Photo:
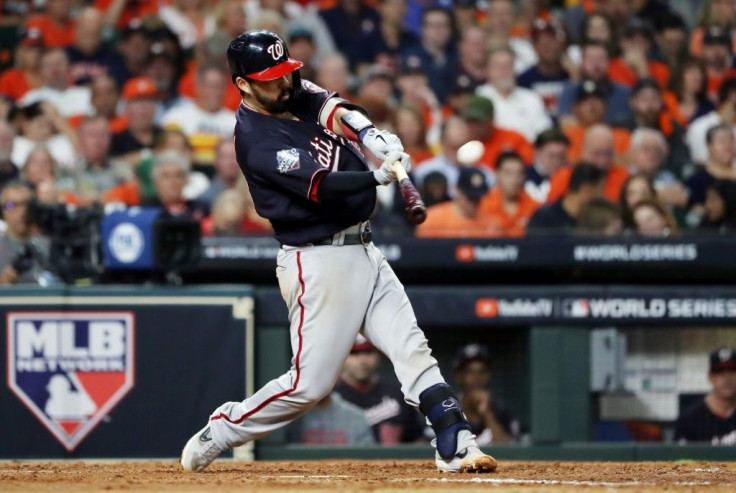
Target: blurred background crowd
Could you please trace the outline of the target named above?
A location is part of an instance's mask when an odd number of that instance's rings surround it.
[[[261,28],[278,32],[287,42],[292,56],[305,62],[301,76],[366,108],[377,126],[397,133],[413,160],[413,177],[430,208],[427,222],[414,230],[404,219],[402,203],[395,186],[381,187],[373,228],[385,234],[431,237],[510,237],[553,232],[610,235],[627,233],[655,237],[694,232],[725,232],[736,226],[736,139],[736,76],[733,53],[736,42],[736,0],[223,0],[1,0],[0,5],[0,198],[6,231],[3,241],[17,244],[33,232],[23,212],[30,200],[87,207],[97,204],[162,207],[175,215],[187,214],[200,222],[204,235],[268,234],[269,226],[254,209],[234,155],[232,133],[240,97],[229,76],[225,56],[228,41],[246,29]]]

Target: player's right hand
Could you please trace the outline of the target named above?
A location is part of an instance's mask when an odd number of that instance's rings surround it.
[[[387,185],[396,180],[397,178],[395,173],[392,168],[392,164],[397,161],[401,162],[405,169],[408,167],[410,168],[409,162],[410,162],[408,154],[397,151],[392,151],[387,153],[387,157],[383,162],[379,168],[373,171],[376,181],[382,185]]]

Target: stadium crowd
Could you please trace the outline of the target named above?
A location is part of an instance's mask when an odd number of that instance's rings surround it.
[[[30,199],[86,206],[112,203],[161,207],[176,215],[187,214],[200,221],[204,235],[267,234],[270,225],[256,214],[235,158],[232,135],[240,97],[229,76],[225,55],[229,40],[248,28],[272,29],[287,40],[292,56],[305,62],[301,76],[366,108],[376,125],[397,133],[413,161],[413,176],[429,207],[429,219],[415,230],[404,219],[401,199],[395,186],[379,187],[379,204],[373,218],[374,229],[390,234],[430,237],[515,237],[549,231],[610,235],[628,233],[656,237],[688,232],[724,232],[736,226],[736,75],[733,52],[736,47],[736,0],[284,0],[1,0],[0,29],[0,199],[4,216],[20,213]],[[31,229],[9,222],[0,250],[23,241]]]

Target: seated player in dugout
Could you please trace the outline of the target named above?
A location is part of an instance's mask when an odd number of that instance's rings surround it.
[[[419,441],[423,435],[418,413],[405,402],[398,381],[380,373],[381,353],[363,337],[359,335],[352,347],[349,355],[345,361],[341,375],[334,391],[344,399],[362,409],[367,422],[372,428],[374,437],[378,443],[386,445]]]
[[[711,390],[706,396],[682,412],[675,425],[675,440],[683,444],[689,442],[709,442],[714,445],[736,445],[736,349],[723,347],[714,351],[710,354],[708,379],[712,386]]]
[[[330,393],[359,332],[391,360],[406,402],[422,412],[434,429],[435,465],[440,472],[494,472],[497,460],[480,450],[453,389],[445,382],[401,283],[378,248],[374,245],[368,219],[376,204],[376,188],[396,182],[399,168],[410,171],[409,157],[397,135],[377,129],[360,108],[300,77],[301,62],[292,58],[283,40],[272,31],[247,31],[231,41],[227,53],[232,79],[244,97],[237,113],[234,135],[237,159],[247,181],[257,212],[271,222],[276,240],[282,245],[277,256],[276,273],[289,316],[293,361],[290,369],[241,402],[226,402],[213,411],[204,427],[187,441],[180,459],[184,471],[201,472],[224,451],[260,438],[298,418]],[[358,145],[384,161],[372,170]]]
[[[506,402],[491,392],[490,383],[492,378],[490,354],[485,346],[478,344],[471,344],[460,348],[453,363],[453,367],[458,394],[466,416],[471,426],[471,430],[476,436],[476,441],[481,445],[509,443],[518,442],[520,438],[520,422],[514,415]]]

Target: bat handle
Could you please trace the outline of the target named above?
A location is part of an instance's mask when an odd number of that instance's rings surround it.
[[[410,222],[416,225],[420,224],[425,221],[427,216],[426,207],[419,193],[414,185],[409,178],[406,171],[399,160],[391,164],[393,170],[397,177],[397,181],[405,204],[405,211]]]
[[[391,166],[397,178],[397,181],[400,182],[405,179],[409,179],[406,171],[400,161],[395,161]]]

